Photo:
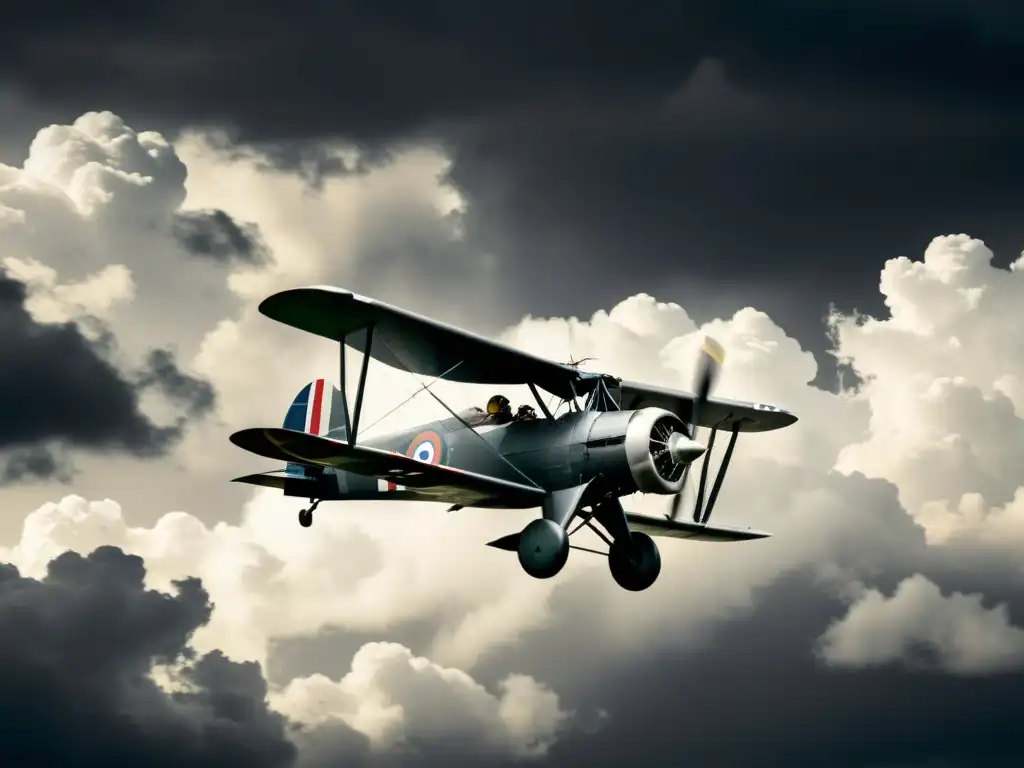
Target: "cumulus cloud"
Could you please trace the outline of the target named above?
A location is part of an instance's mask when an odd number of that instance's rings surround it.
[[[320,676],[292,680],[285,689],[269,693],[258,664],[233,662],[218,648],[196,656],[190,640],[210,620],[213,607],[198,579],[165,579],[167,593],[146,588],[147,573],[142,559],[105,543],[93,549],[95,541],[115,538],[109,529],[78,537],[75,548],[91,554],[64,551],[49,561],[33,564],[41,579],[23,577],[12,565],[0,572],[0,616],[7,610],[6,625],[12,628],[0,645],[1,678],[9,682],[5,699],[25,702],[20,685],[39,687],[18,720],[32,733],[37,711],[56,710],[50,727],[73,727],[76,707],[65,708],[53,703],[74,701],[98,720],[110,718],[110,744],[63,742],[58,750],[86,750],[97,759],[129,754],[145,764],[230,764],[251,748],[266,765],[290,765],[295,751],[288,737],[296,725],[306,730],[300,741],[321,738],[309,731],[346,729],[350,751],[380,753],[398,750],[428,756],[441,750],[470,751],[483,755],[536,757],[545,753],[569,719],[556,694],[527,676],[510,675],[493,695],[461,670],[443,668],[394,644],[367,644],[354,656],[351,672],[336,682]],[[90,513],[109,524],[117,518],[116,504],[105,502],[78,509],[79,519]],[[0,732],[0,742],[19,755],[35,740],[16,737],[8,727]],[[39,526],[25,536],[49,548],[61,532]],[[163,742],[184,729],[188,736],[168,754],[159,755]],[[123,710],[130,713],[128,729],[115,725]],[[76,533],[73,520],[65,522],[64,531]],[[217,740],[210,735],[218,728],[226,734]]]
[[[550,622],[549,599],[561,581],[541,582],[522,577],[514,557],[482,547],[487,540],[520,529],[530,513],[445,515],[433,505],[406,504],[384,509],[374,502],[324,506],[312,535],[295,524],[296,501],[259,491],[245,510],[240,526],[207,526],[182,512],[165,516],[152,528],[129,528],[115,506],[91,507],[79,498],[44,507],[31,515],[13,560],[30,569],[92,530],[90,541],[115,540],[145,556],[154,574],[193,573],[202,576],[218,605],[227,606],[196,639],[202,647],[223,648],[238,658],[266,660],[270,640],[316,633],[323,625],[372,631],[419,618],[438,622],[430,651],[442,663],[468,667],[515,635]],[[741,563],[719,549],[693,558],[687,546],[663,545],[667,578],[651,593],[680,607],[678,613],[651,612],[644,598],[627,600],[612,583],[600,559],[574,555],[565,579],[583,578],[610,606],[600,629],[615,640],[625,640],[624,628],[673,629],[677,641],[700,625],[694,619],[748,607],[751,586],[774,576],[780,568],[815,562],[824,569],[876,567],[858,548],[868,538],[877,557],[918,543],[920,536],[882,484],[822,475],[841,450],[843,418],[855,434],[857,406],[842,397],[807,387],[814,375],[813,359],[762,314],[749,310],[709,329],[730,344],[731,354],[721,393],[775,402],[803,414],[801,402],[832,416],[836,431],[818,430],[812,421],[786,435],[765,435],[742,441],[718,514],[722,522],[755,525],[779,532],[777,540],[750,545]],[[602,368],[626,374],[635,364],[647,381],[678,386],[706,329],[698,329],[681,308],[637,296],[589,320],[527,320],[504,335],[512,342],[558,359],[570,334],[575,356],[598,356]],[[278,423],[285,405],[305,377],[291,370],[295,383],[277,385],[277,402],[251,412],[252,423]],[[259,369],[236,357],[232,369],[240,384],[227,399],[229,409],[267,394],[244,385]],[[402,394],[379,366],[371,366],[371,403],[383,410]],[[451,386],[439,390],[457,406],[490,392]],[[429,417],[422,396],[395,415],[396,424]],[[631,510],[663,512],[664,497],[628,499]],[[314,364],[336,364],[336,351],[328,347],[302,363],[315,376]],[[687,589],[686,585],[696,578],[718,581],[715,594]],[[234,339],[237,350],[260,348],[262,340],[254,335]],[[747,486],[760,488],[755,497],[741,495]],[[44,538],[29,532],[46,529]],[[233,380],[216,379],[223,388]]]
[[[24,307],[37,323],[57,323],[94,318],[105,320],[116,305],[134,298],[135,286],[130,272],[123,264],[110,265],[80,281],[63,284],[58,282],[58,274],[55,270],[37,261],[10,256],[4,259],[4,269],[10,277],[25,284],[28,290],[28,298]],[[90,330],[88,324],[83,330]]]
[[[470,249],[463,237],[462,218],[467,203],[446,178],[451,161],[437,149],[416,147],[394,152],[389,160],[362,173],[326,178],[315,189],[302,174],[274,168],[267,155],[251,148],[225,147],[226,139],[221,135],[187,132],[176,142],[176,150],[189,168],[187,207],[194,210],[223,210],[237,221],[258,222],[259,232],[273,256],[273,264],[259,272],[235,276],[230,285],[244,297],[257,300],[276,290],[297,285],[322,283],[338,285],[453,321],[474,322],[471,306],[502,305],[501,286],[493,282],[493,258]],[[343,145],[327,147],[330,153],[359,156],[358,150]]]
[[[366,735],[375,749],[416,755],[446,743],[456,745],[460,758],[496,756],[539,757],[545,754],[570,716],[560,708],[558,696],[529,676],[511,675],[500,683],[498,696],[491,693],[461,670],[442,667],[424,658],[414,657],[410,650],[394,643],[376,643],[364,645],[354,656],[350,673],[334,682],[321,674],[294,680],[272,698],[275,708],[301,722],[322,725],[339,720]]]
[[[152,223],[180,205],[184,197],[183,184],[187,171],[169,143],[158,133],[149,131],[137,133],[111,112],[90,112],[78,118],[71,126],[53,125],[41,130],[32,143],[23,169],[33,177],[63,191],[79,212],[87,218],[117,217],[123,219]]]
[[[182,436],[188,421],[211,411],[214,395],[210,384],[183,370],[178,357],[153,339],[171,335],[164,330],[187,324],[194,312],[161,312],[159,324],[143,322],[154,304],[154,276],[162,289],[176,270],[172,250],[178,246],[168,232],[172,215],[184,199],[185,168],[169,143],[156,133],[134,131],[111,113],[88,113],[69,126],[49,126],[38,133],[22,168],[0,167],[0,253],[5,273],[6,325],[0,349],[8,382],[2,387],[6,417],[5,445],[29,445],[35,460],[44,454],[32,444],[57,440],[79,449],[122,450],[141,457],[166,454]],[[8,476],[40,476],[49,464],[56,473],[54,461],[23,461],[27,454],[8,462]]]
[[[854,667],[899,662],[943,669],[962,674],[990,673],[1024,668],[1024,630],[1011,624],[1006,605],[985,608],[982,595],[955,593],[945,597],[934,583],[919,574],[901,582],[890,598],[875,590],[867,590],[850,608],[848,613],[829,628],[821,639],[821,654],[826,661],[837,666]]]
[[[1024,261],[1016,260],[1008,270],[993,267],[991,252],[984,244],[963,234],[934,238],[920,262],[901,257],[885,263],[880,286],[892,314],[887,319],[833,316],[831,326],[836,338],[836,352],[864,381],[856,398],[871,409],[870,433],[844,449],[836,467],[845,472],[857,471],[895,483],[903,505],[925,526],[932,541],[942,541],[949,530],[948,519],[936,526],[935,505],[956,511],[963,494],[980,494],[990,506],[1009,503],[1018,488],[1024,438],[1024,405],[1019,384],[1024,376],[1024,337],[1019,319],[1024,293]]]
[[[642,293],[588,318],[527,318],[501,331],[492,319],[502,303],[485,255],[469,252],[460,232],[465,200],[443,179],[449,164],[443,153],[421,148],[395,154],[388,163],[311,186],[300,175],[276,169],[259,152],[226,148],[206,134],[186,134],[171,149],[110,116],[85,120],[38,143],[41,155],[0,190],[5,236],[40,321],[81,323],[87,313],[103,318],[134,362],[135,383],[185,413],[214,413],[218,423],[196,424],[175,456],[191,474],[227,479],[232,468],[271,468],[230,446],[224,438],[233,428],[279,424],[293,396],[308,380],[337,371],[337,347],[273,323],[255,311],[266,294],[301,283],[334,283],[488,333],[553,360],[595,358],[587,367],[666,386],[689,387],[697,348],[707,333],[721,340],[728,354],[718,394],[778,404],[802,418],[789,430],[741,438],[714,520],[766,529],[777,535],[766,541],[725,547],[664,540],[662,578],[648,593],[626,594],[612,583],[604,561],[575,551],[565,571],[549,582],[528,579],[512,556],[482,546],[492,538],[521,529],[531,512],[446,514],[434,504],[325,503],[310,531],[294,521],[301,500],[255,490],[237,518],[235,509],[191,513],[70,496],[30,512],[19,540],[5,554],[24,574],[41,579],[54,556],[113,544],[145,558],[147,586],[168,591],[184,576],[200,577],[216,608],[191,641],[199,653],[221,652],[237,660],[266,663],[273,647],[330,630],[373,635],[416,620],[431,627],[425,649],[371,643],[342,675],[302,678],[274,694],[281,709],[315,724],[296,739],[326,764],[338,743],[358,754],[466,741],[470,722],[476,749],[523,755],[544,751],[562,732],[576,703],[554,696],[563,683],[664,651],[697,648],[721,622],[751,616],[761,590],[785,573],[810,573],[822,589],[843,596],[918,572],[939,583],[959,541],[1008,555],[1007,536],[1019,523],[1017,456],[1023,356],[1004,352],[1018,336],[1019,272],[992,269],[982,245],[964,237],[938,238],[920,262],[894,259],[883,270],[882,288],[893,314],[889,318],[832,317],[837,353],[864,381],[856,391],[829,393],[808,384],[818,375],[813,356],[765,314],[751,307],[700,325],[681,307]],[[220,215],[256,225],[267,259],[187,258],[180,241],[182,222],[217,224]],[[368,424],[414,391],[419,383],[373,363],[366,407]],[[422,394],[382,422],[374,431],[445,415]],[[82,236],[78,253],[57,237],[43,242],[23,223],[43,215]],[[439,384],[435,390],[454,407],[483,402],[493,389]],[[230,227],[191,241],[212,253],[232,243]],[[666,498],[638,496],[625,501],[634,512],[664,513]],[[443,723],[418,698],[435,689],[455,720]],[[937,622],[910,632],[914,643],[941,642],[947,626]],[[142,185],[165,185],[118,209],[118,197]],[[110,248],[125,271],[104,272],[103,248]],[[616,722],[615,701],[601,701]],[[189,169],[185,178],[167,152]],[[1007,340],[994,353],[990,338]]]
[[[9,213],[0,219],[7,223],[0,231],[0,253],[40,297],[33,299],[40,310],[75,309],[86,315],[101,315],[109,324],[128,359],[145,356],[157,332],[193,355],[195,344],[222,315],[232,296],[215,260],[190,258],[179,240],[181,221],[203,219],[205,213],[183,210],[187,169],[170,143],[158,133],[134,130],[110,112],[87,113],[69,125],[53,125],[39,131],[21,168],[0,168],[0,207]],[[214,217],[220,234],[210,233],[205,245],[221,247],[225,231],[244,233],[253,243],[259,237],[252,225],[239,224],[220,214]],[[184,304],[198,289],[204,298],[183,311]]]

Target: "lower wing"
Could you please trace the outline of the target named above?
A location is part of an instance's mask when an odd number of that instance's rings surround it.
[[[345,442],[294,430],[279,428],[253,428],[234,433],[230,438],[232,443],[252,453],[276,460],[326,467],[379,478],[417,493],[417,498],[435,501],[448,501],[457,498],[463,506],[499,506],[522,508],[539,507],[545,494],[543,489],[449,467],[429,464],[404,455],[365,446],[353,446]]]
[[[340,489],[334,475],[321,476],[295,475],[282,469],[269,472],[257,473],[235,478],[231,482],[243,483],[282,491],[286,496],[316,499],[323,501],[422,501],[468,506],[479,499],[478,495],[454,489],[440,490],[436,488],[416,489],[406,488],[384,480],[377,480],[377,489]],[[373,478],[367,478],[371,483]]]
[[[706,525],[689,521],[667,519],[632,513],[626,513],[631,530],[645,533],[651,536],[656,536],[714,542],[730,542],[752,540],[770,537],[769,533],[745,529]]]

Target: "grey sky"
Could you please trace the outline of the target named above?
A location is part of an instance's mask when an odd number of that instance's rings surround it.
[[[538,749],[537,764],[738,766],[799,765],[999,767],[1017,764],[1015,705],[1022,681],[1024,500],[1016,460],[1024,415],[1024,272],[1005,269],[1021,250],[1024,15],[1016,3],[828,2],[553,3],[495,9],[478,3],[330,2],[203,4],[187,2],[19,7],[0,28],[0,164],[0,191],[0,478],[4,501],[0,546],[19,570],[0,577],[0,614],[9,609],[0,661],[0,700],[10,703],[0,741],[15,766],[71,745],[81,760],[225,765],[260,754],[268,765],[499,764]],[[335,375],[333,350],[257,315],[259,298],[296,282],[338,284],[491,335],[518,324],[512,341],[558,359],[589,355],[668,385],[689,387],[688,343],[712,330],[730,351],[723,393],[791,406],[802,420],[789,434],[742,444],[721,501],[721,521],[771,529],[775,538],[752,545],[665,545],[661,583],[641,596],[615,590],[603,564],[575,559],[554,585],[530,582],[510,556],[480,546],[528,518],[337,504],[308,532],[293,523],[298,502],[257,495],[227,480],[267,466],[227,444],[233,428],[280,423],[289,400],[311,377]],[[143,676],[150,665],[193,644],[198,650],[182,669],[193,690],[178,700]],[[848,356],[865,385],[854,398],[805,386],[837,387],[828,350]],[[379,414],[404,391],[384,377],[369,396]],[[403,708],[392,745],[380,701]],[[28,740],[41,716],[55,737],[45,744]],[[823,318],[833,305],[843,312],[832,341]],[[651,498],[630,500],[646,513],[665,511]],[[529,324],[523,316],[582,319]]]

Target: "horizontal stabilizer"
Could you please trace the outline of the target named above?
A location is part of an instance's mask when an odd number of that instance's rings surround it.
[[[419,492],[425,496],[436,496],[438,500],[470,506],[484,506],[499,502],[502,506],[525,508],[539,506],[545,494],[541,488],[445,466],[430,464],[401,454],[365,446],[353,445],[345,442],[294,430],[279,428],[253,428],[234,433],[230,438],[235,445],[258,455],[277,460],[338,469],[348,472],[380,478]]]
[[[277,489],[284,491],[286,480],[315,482],[314,478],[307,478],[303,476],[298,476],[279,470],[275,471],[247,475],[233,479],[232,482],[236,482]]]
[[[626,514],[631,530],[643,532],[653,537],[656,536],[712,542],[731,542],[752,540],[770,537],[771,534],[754,530],[706,525],[684,520],[674,520],[631,513]]]

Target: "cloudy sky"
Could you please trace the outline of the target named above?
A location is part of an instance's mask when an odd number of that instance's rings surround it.
[[[0,749],[6,765],[296,766],[465,764],[758,766],[823,764],[869,768],[1016,767],[1020,692],[1024,689],[1024,307],[1024,164],[1024,13],[1017,3],[738,1],[610,4],[553,0],[544,6],[398,2],[166,3],[28,4],[0,27],[0,467],[4,513],[0,521]],[[550,583],[525,577],[513,556],[482,545],[524,526],[533,512],[446,512],[428,504],[324,504],[310,530],[295,522],[301,502],[228,481],[275,465],[233,448],[226,437],[238,428],[279,424],[293,395],[313,377],[337,377],[336,349],[259,316],[255,306],[271,292],[308,283],[332,283],[467,327],[556,360],[593,356],[589,368],[686,389],[695,348],[709,332],[728,350],[719,394],[775,403],[801,416],[791,429],[741,440],[715,520],[773,531],[768,541],[729,545],[664,542],[661,580],[641,595],[618,590],[602,559],[578,552]],[[371,422],[416,388],[416,382],[374,364],[368,406]],[[418,397],[374,429],[438,416],[437,405]],[[481,402],[489,390],[439,387],[453,406]],[[636,496],[627,507],[657,515],[667,500]]]

